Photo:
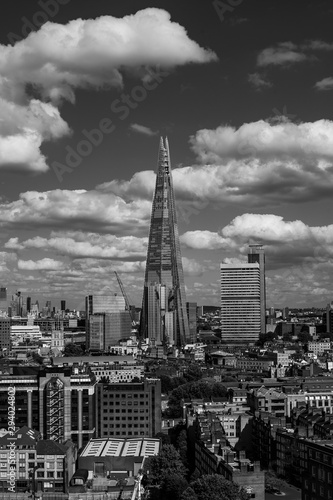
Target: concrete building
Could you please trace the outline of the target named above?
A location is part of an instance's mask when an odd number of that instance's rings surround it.
[[[59,366],[51,367],[46,367],[40,371],[38,375],[39,401],[39,428],[42,433],[44,438],[53,440],[62,443],[70,439],[80,448],[95,436],[95,394],[96,378],[87,365],[75,365],[72,367],[63,367]]]
[[[260,266],[258,262],[249,264],[221,264],[221,319],[222,341],[236,341],[247,343],[258,341],[261,331],[261,287]]]
[[[267,388],[263,386],[258,389],[255,389],[248,392],[248,404],[254,414],[257,411],[264,411],[269,413],[273,416],[280,417],[286,416],[287,410],[287,398],[286,394],[281,391],[276,390],[272,388]]]
[[[121,383],[98,383],[97,390],[97,411],[96,436],[101,438],[110,437],[129,438],[138,436],[154,437],[161,429],[161,379],[147,378],[141,382]]]
[[[9,353],[11,345],[10,328],[10,318],[0,317],[0,351],[4,352],[4,350]]]
[[[133,438],[129,439],[121,438],[93,439],[89,441],[78,458],[78,468],[88,470],[88,478],[101,477],[105,478],[117,472],[124,472],[129,477],[137,475],[142,466],[143,462],[146,457],[158,455],[160,447],[160,440],[146,437],[142,438]]]

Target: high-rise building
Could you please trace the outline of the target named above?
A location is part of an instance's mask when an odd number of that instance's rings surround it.
[[[27,297],[26,308],[28,313],[30,313],[31,309],[31,297]]]
[[[186,302],[186,308],[188,317],[190,336],[190,343],[195,343],[197,338],[197,303],[195,302]]]
[[[188,320],[186,312],[186,299],[178,229],[171,170],[168,140],[161,138],[160,142],[155,190],[152,207],[143,296],[140,330],[141,336],[147,338],[160,345],[174,344],[179,346],[185,344],[190,338]]]
[[[263,246],[260,244],[250,244],[249,247],[250,248],[248,256],[248,263],[259,263],[260,275],[260,294],[261,316],[261,333],[266,333],[266,296],[265,273],[265,256]]]
[[[259,263],[246,263],[242,264],[221,264],[221,319],[222,341],[239,341],[245,343],[257,341],[261,332],[261,306],[260,283],[260,267]]]
[[[109,347],[117,344],[119,340],[130,337],[131,332],[131,319],[129,314],[125,307],[125,300],[123,296],[115,294],[113,295],[90,295],[86,297],[87,338],[87,348],[96,351],[107,351]]]
[[[0,290],[0,311],[8,313],[7,306],[7,288],[3,287],[1,287]]]
[[[65,300],[61,300],[61,311],[65,311],[66,309],[66,302]]]
[[[91,314],[102,313],[110,313],[117,312],[125,310],[125,300],[123,296],[115,294],[111,295],[90,295],[86,297],[86,316],[88,319]]]
[[[333,333],[333,301],[329,303],[328,302],[326,309],[326,332]]]

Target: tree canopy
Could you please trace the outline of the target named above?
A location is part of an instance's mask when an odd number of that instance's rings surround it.
[[[167,444],[163,445],[158,455],[150,457],[145,461],[145,470],[149,472],[148,476],[149,480],[152,484],[160,484],[164,482],[169,475],[176,474],[185,477],[187,471],[183,464],[179,453],[173,445]]]
[[[181,494],[181,500],[248,500],[248,494],[243,489],[239,489],[239,486],[232,482],[225,479],[222,475],[216,474],[204,475],[200,478],[192,482],[188,488]]]

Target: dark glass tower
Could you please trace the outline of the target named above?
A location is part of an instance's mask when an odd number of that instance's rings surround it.
[[[174,195],[171,172],[171,168],[168,141],[161,138],[158,159],[158,166],[155,190],[153,201],[147,256],[141,320],[141,336],[150,339],[153,344],[160,345],[172,345],[183,346],[189,339],[189,328],[186,310],[186,299],[182,264]]]
[[[248,256],[248,263],[258,263],[260,271],[260,305],[261,327],[261,333],[266,333],[266,297],[265,274],[265,255],[263,247],[261,244],[250,244],[249,246],[250,248]]]

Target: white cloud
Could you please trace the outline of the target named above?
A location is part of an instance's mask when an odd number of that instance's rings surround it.
[[[18,262],[18,268],[21,270],[35,271],[38,270],[56,270],[64,268],[64,264],[63,262],[48,258],[44,258],[42,259],[37,261],[29,260],[23,260],[19,259]]]
[[[13,45],[0,45],[0,64],[1,68],[0,89],[0,168],[19,171],[44,172],[48,169],[47,160],[40,149],[44,141],[57,139],[69,133],[69,127],[60,116],[57,106],[64,99],[75,102],[75,89],[80,88],[106,89],[112,87],[121,87],[123,82],[122,72],[130,72],[144,80],[150,67],[172,68],[189,63],[205,63],[218,60],[212,51],[204,49],[188,37],[185,28],[171,20],[169,13],[161,9],[149,8],[120,19],[109,16],[86,20],[80,19],[73,20],[65,25],[47,22],[36,32],[32,32],[23,40]],[[31,93],[40,98],[31,98]],[[41,102],[50,99],[52,103]]]
[[[77,258],[87,257],[105,259],[114,259],[119,260],[128,259],[132,260],[143,259],[146,257],[147,247],[147,238],[139,238],[132,236],[117,237],[113,235],[100,235],[96,233],[84,233],[80,231],[74,231],[61,234],[53,233],[51,238],[36,237],[20,242],[17,237],[11,239],[5,244],[5,248],[16,250],[23,250],[31,248],[55,251],[58,255],[62,255]]]
[[[23,227],[33,229],[50,226],[68,228],[78,228],[86,230],[95,230],[126,234],[147,233],[151,210],[151,201],[139,200],[127,202],[115,195],[98,191],[73,190],[73,191],[56,189],[52,191],[43,192],[31,191],[22,193],[19,199],[10,203],[0,204],[0,226],[17,227]]]
[[[331,90],[333,89],[333,77],[327,77],[317,82],[316,83],[314,87],[318,90],[320,91]]]
[[[200,276],[204,273],[205,267],[194,259],[192,259],[182,256],[182,261],[184,273],[185,276]]]
[[[137,124],[135,123],[130,125],[130,129],[136,132],[146,135],[150,136],[154,136],[158,134],[158,131],[154,131],[150,128],[143,125]]]
[[[216,233],[207,231],[188,231],[181,236],[181,240],[187,247],[195,249],[208,249],[213,250],[222,249],[227,253],[234,253],[246,254],[248,250],[248,245],[252,243],[261,243],[264,247],[270,268],[279,268],[291,265],[305,265],[310,262],[315,263],[327,262],[330,258],[333,262],[333,225],[321,226],[309,226],[300,220],[290,221],[285,221],[283,217],[272,214],[253,214],[247,213],[236,217],[226,226]]]
[[[302,62],[307,59],[307,55],[299,51],[298,47],[294,43],[290,42],[281,42],[274,47],[270,47],[263,50],[259,53],[257,60],[257,65],[262,66],[275,65],[280,66],[293,64],[298,62]]]
[[[272,86],[272,83],[265,78],[264,76],[259,74],[260,73],[254,72],[256,73],[250,74],[248,76],[248,81],[258,90],[260,90],[264,88],[268,88]]]
[[[181,243],[186,246],[190,248],[199,249],[219,249],[223,248],[224,244],[224,238],[217,233],[206,230],[197,230],[195,231],[188,231],[180,236]]]

